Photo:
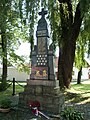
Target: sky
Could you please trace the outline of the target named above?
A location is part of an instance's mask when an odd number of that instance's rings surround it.
[[[25,43],[21,43],[21,44],[18,50],[17,49],[15,53],[18,55],[23,56],[21,55],[25,56],[29,56],[30,54],[30,44],[26,42]],[[58,56],[58,49],[57,47],[55,55]]]
[[[16,54],[20,55],[21,57],[21,55],[26,56],[28,56],[30,53],[30,44],[26,42],[25,43],[21,43],[21,44],[18,50],[16,50]]]

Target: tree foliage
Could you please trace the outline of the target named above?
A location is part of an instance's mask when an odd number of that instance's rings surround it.
[[[4,1],[6,0],[4,0],[0,2],[0,31],[1,39],[0,43],[1,47],[0,51],[1,55],[0,53],[0,58],[2,61],[3,68],[2,71],[2,82],[3,90],[6,87],[5,82],[6,84],[7,75],[7,71],[8,61],[11,65],[12,64],[14,63],[17,62],[18,65],[18,62],[17,61],[22,61],[23,65],[24,65],[23,59],[19,56],[15,54],[15,49],[17,49],[20,44],[20,38],[25,41],[27,37],[29,40],[29,38],[26,27],[28,27],[23,24],[25,23],[21,23],[20,14],[19,8],[19,4],[14,1],[10,0]],[[13,63],[12,62],[12,58],[13,59]]]
[[[14,62],[21,61],[21,59],[23,63],[23,59],[22,59],[17,55],[15,55],[15,50],[18,49],[18,48],[21,43],[21,41],[27,41],[25,40],[29,41],[29,34],[28,25],[25,25],[23,21],[22,23],[22,19],[20,19],[19,3],[18,2],[20,1],[9,1],[5,2],[7,1],[3,1],[0,3],[2,7],[1,6],[0,21],[0,29],[2,34],[4,30],[5,35],[7,43],[6,47],[7,45],[7,49],[8,61],[9,62],[12,64],[12,58],[14,63],[16,63]],[[3,55],[1,52],[1,57],[2,59]],[[3,36],[3,34],[0,35]],[[16,60],[17,58],[17,61]]]

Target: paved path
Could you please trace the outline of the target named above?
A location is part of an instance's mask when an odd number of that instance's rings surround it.
[[[84,119],[86,120],[90,120],[90,99],[87,99],[89,100],[85,102],[87,103],[85,103],[81,104],[83,103],[79,104],[78,103],[70,104],[66,104],[66,106],[73,107],[77,110],[83,113],[84,113]],[[88,80],[81,80],[81,84],[90,84],[90,79]],[[72,84],[76,84],[78,82],[74,81],[72,82],[70,83]]]
[[[31,115],[31,111],[22,107],[20,109],[12,110],[10,111],[12,112],[6,113],[0,113],[0,120],[37,120],[37,119],[32,113]],[[83,114],[84,116],[84,120],[90,120],[90,104],[66,104],[66,106],[70,107],[74,107],[74,108],[82,113],[85,113]]]
[[[82,113],[83,113],[84,119],[85,120],[90,120],[90,103],[84,104],[77,104],[73,103],[75,104],[66,104],[67,107],[72,107],[78,111]]]
[[[0,120],[44,120],[46,119],[42,119],[35,117],[32,113],[31,115],[31,111],[27,109],[19,108],[21,109],[15,110],[11,110],[11,112],[7,113],[0,113]],[[84,116],[84,120],[90,120],[90,105],[86,104],[87,105],[83,105],[79,104],[81,105],[75,104],[71,105],[73,104],[69,105],[71,104],[67,105],[69,107],[73,107],[77,110],[85,114],[83,114]],[[52,119],[55,120],[61,120],[59,119]]]

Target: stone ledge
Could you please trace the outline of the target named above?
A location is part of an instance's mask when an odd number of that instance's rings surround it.
[[[49,86],[53,86],[58,87],[59,85],[59,81],[57,80],[51,80],[53,81],[49,80],[33,80],[27,79],[27,84],[30,85],[38,85]]]

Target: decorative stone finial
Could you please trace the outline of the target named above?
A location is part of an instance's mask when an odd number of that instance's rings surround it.
[[[39,16],[40,14],[42,17],[46,17],[44,16],[48,13],[47,12],[46,10],[45,12],[43,7],[41,12],[39,12]]]

